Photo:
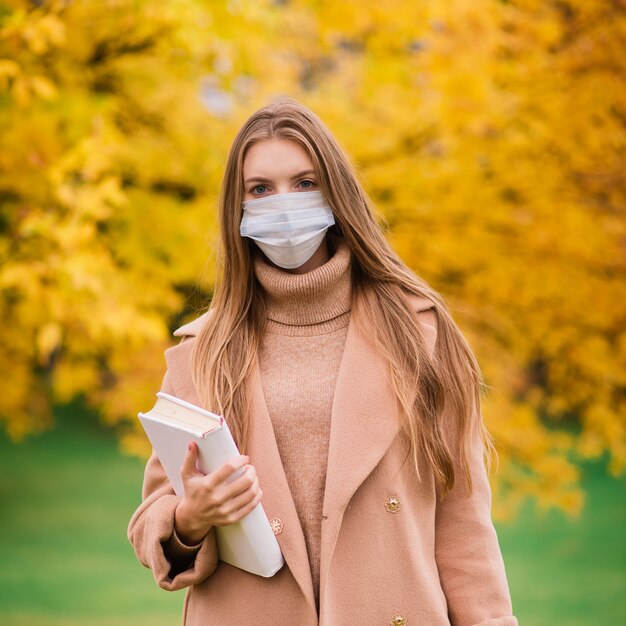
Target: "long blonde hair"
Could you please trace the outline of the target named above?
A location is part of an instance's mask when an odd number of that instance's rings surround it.
[[[307,151],[318,175],[320,189],[332,208],[335,219],[334,233],[345,240],[352,253],[353,311],[360,323],[367,324],[368,332],[388,364],[390,380],[402,414],[402,428],[418,478],[420,456],[429,464],[442,495],[451,489],[455,481],[453,455],[459,456],[468,487],[472,488],[467,452],[472,428],[479,428],[488,464],[495,449],[480,412],[481,372],[472,351],[449,313],[442,297],[411,271],[392,249],[376,219],[373,206],[359,182],[352,163],[323,122],[308,108],[291,98],[281,97],[252,114],[236,135],[230,149],[221,188],[219,213],[223,251],[219,278],[206,321],[198,335],[192,353],[193,381],[204,406],[227,417],[232,432],[243,454],[247,446],[251,412],[247,384],[254,365],[265,322],[264,294],[255,284],[252,260],[254,242],[240,236],[243,194],[243,164],[247,150],[255,143],[273,137],[297,142]],[[429,356],[417,316],[406,294],[423,297],[432,301],[437,321],[437,340],[433,359]],[[460,433],[452,452],[445,436],[441,417],[445,403],[456,423],[452,427]]]

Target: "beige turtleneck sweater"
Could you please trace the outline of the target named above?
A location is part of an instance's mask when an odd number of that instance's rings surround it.
[[[350,249],[341,239],[334,254],[325,264],[306,274],[293,274],[272,266],[260,253],[254,257],[254,272],[267,296],[267,324],[259,352],[259,363],[263,389],[285,473],[301,523],[309,556],[316,601],[319,611],[319,552],[323,501],[325,486],[331,414],[335,386],[350,317],[351,300]]]

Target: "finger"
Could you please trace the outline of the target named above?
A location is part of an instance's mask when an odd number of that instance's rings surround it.
[[[226,515],[232,514],[250,502],[257,494],[260,489],[257,478],[254,482],[249,488],[237,495],[227,499],[221,507],[222,512]]]
[[[233,521],[230,522],[233,523],[242,519],[247,516],[250,512],[254,510],[261,500],[263,494],[261,490],[259,489],[258,493],[247,503],[229,515],[228,518]]]
[[[198,451],[197,453],[197,444],[191,440],[188,445],[188,450],[184,458],[180,471],[181,477],[189,477],[201,474],[196,468]]]
[[[231,459],[230,459],[213,472],[207,475],[209,478],[208,483],[213,486],[217,486],[225,481],[236,471],[240,469],[250,461],[249,457],[245,455],[240,455]]]
[[[256,483],[258,485],[258,480],[255,469],[252,465],[247,465],[244,470],[243,474],[231,482],[226,484],[222,492],[225,501],[234,497],[244,492]]]

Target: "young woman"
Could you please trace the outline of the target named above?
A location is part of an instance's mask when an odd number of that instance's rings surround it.
[[[348,157],[319,118],[305,106],[283,97],[254,113],[237,133],[229,153],[219,204],[224,266],[209,311],[174,332],[182,341],[166,351],[167,370],[162,390],[225,416],[243,455],[205,477],[196,468],[197,450],[192,443],[181,471],[186,496],[177,497],[154,453],[146,465],[142,502],[129,523],[129,538],[141,562],[152,570],[157,584],[168,591],[186,588],[183,619],[185,625],[271,625],[516,626],[501,553],[491,518],[491,495],[484,458],[494,448],[482,420],[480,404],[481,373],[476,359],[439,295],[406,267],[387,243]],[[262,502],[287,564],[272,578],[255,576],[218,560],[214,527],[237,522]],[[227,485],[227,477],[245,465],[247,471]]]

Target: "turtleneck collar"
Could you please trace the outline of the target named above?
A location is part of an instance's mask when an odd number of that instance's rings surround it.
[[[266,301],[267,319],[277,323],[289,326],[305,326],[322,325],[348,313],[351,307],[351,251],[343,239],[338,239],[334,253],[327,262],[315,269],[304,274],[293,274],[269,264],[266,258],[260,253],[255,254],[253,260],[255,275],[267,294]]]

